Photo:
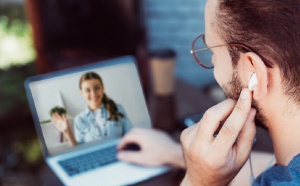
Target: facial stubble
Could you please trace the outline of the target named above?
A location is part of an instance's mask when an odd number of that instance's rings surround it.
[[[238,100],[241,92],[243,88],[242,84],[237,71],[236,68],[234,68],[231,82],[226,86],[223,86],[222,88],[226,96],[231,99]],[[255,122],[256,126],[260,127],[266,130],[268,130],[268,128],[265,123],[266,122],[266,118],[264,114],[263,115],[263,111],[257,102],[258,101],[253,100],[252,103],[252,107],[256,109],[257,113],[256,111]]]

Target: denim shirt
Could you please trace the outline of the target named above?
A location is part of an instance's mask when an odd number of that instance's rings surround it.
[[[294,157],[288,165],[289,166],[274,166],[265,171],[254,181],[253,186],[262,186],[260,185],[267,186],[271,185],[274,186],[300,186],[300,154],[298,154],[298,155]]]
[[[87,108],[82,112],[75,117],[74,124],[74,128],[75,138],[78,144],[83,144],[98,139],[103,139],[121,137],[127,132],[129,131],[132,126],[125,112],[125,111],[121,105],[117,104],[118,111],[123,114],[124,117],[119,117],[119,121],[111,120],[106,119],[109,118],[109,113],[103,105],[95,112],[103,112],[105,113],[105,117],[101,119],[95,117],[94,113],[88,108]]]

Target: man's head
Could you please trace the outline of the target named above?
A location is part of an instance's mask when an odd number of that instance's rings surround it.
[[[235,43],[243,45],[252,50],[249,51],[244,48],[227,46],[212,49],[213,55],[212,61],[214,65],[214,72],[216,80],[229,98],[237,99],[242,88],[247,86],[253,72],[256,72],[258,79],[258,84],[254,89],[253,95],[254,99],[253,106],[257,107],[259,120],[266,120],[260,107],[261,102],[275,90],[280,91],[288,99],[298,104],[300,103],[300,78],[299,74],[300,68],[300,1],[272,0],[266,0],[262,1],[252,0],[208,0],[205,13],[205,40],[208,47],[218,45]],[[272,69],[268,64],[272,63]]]

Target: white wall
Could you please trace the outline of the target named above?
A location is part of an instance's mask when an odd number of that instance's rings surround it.
[[[150,120],[136,69],[133,63],[117,65],[98,69],[88,70],[86,71],[93,71],[99,74],[103,81],[106,94],[110,97],[117,103],[123,106],[129,119],[134,126],[146,127],[150,127]],[[32,91],[34,101],[40,122],[51,119],[50,118],[49,110],[55,106],[65,106],[68,114],[73,118],[87,107],[87,104],[83,97],[81,97],[79,90],[79,81],[80,77],[85,71],[71,74],[40,81],[30,83],[30,87]]]

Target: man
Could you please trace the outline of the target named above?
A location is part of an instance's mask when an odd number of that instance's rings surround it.
[[[255,0],[208,0],[205,9],[205,42],[207,46],[213,53],[212,60],[215,78],[226,94],[228,99],[209,109],[197,124],[187,129],[182,133],[181,138],[187,172],[181,185],[227,185],[236,175],[249,157],[255,134],[255,124],[269,130],[273,142],[277,165],[265,171],[254,181],[254,185],[288,185],[300,185],[300,127],[299,123],[300,117],[300,78],[299,74],[300,68],[300,33],[300,5],[300,1],[270,0],[259,1]],[[254,88],[252,92],[247,88],[250,80],[255,72],[258,83]],[[197,47],[192,52],[201,54]],[[199,63],[204,66],[203,62],[196,57]],[[223,127],[217,131],[221,122]]]
[[[134,128],[124,137],[118,146],[120,150],[118,154],[118,158],[123,161],[142,165],[147,166],[154,166],[167,165],[178,168],[186,169],[182,149],[180,144],[174,141],[169,135],[162,131],[154,129],[148,129]],[[253,176],[250,174],[258,175],[272,164],[274,164],[274,158],[273,154],[269,153],[261,152],[252,152],[251,155],[252,162],[251,166],[253,166],[253,172],[250,171],[250,165],[249,161],[246,163],[239,173],[229,185],[233,186],[249,185],[249,180]],[[135,143],[139,145],[141,149],[140,151],[122,151],[121,149],[128,144],[132,144],[130,143]]]
[[[300,114],[300,74],[300,33],[300,1],[270,0],[259,1],[255,0],[208,0],[205,9],[205,41],[207,46],[213,53],[212,62],[214,66],[214,74],[217,81],[224,91],[226,95],[230,98],[211,108],[207,111],[201,121],[196,125],[187,129],[182,133],[181,138],[187,169],[187,173],[181,185],[226,185],[235,177],[248,158],[255,134],[254,116],[256,124],[268,129],[273,142],[277,165],[264,172],[255,180],[254,185],[271,185],[276,184],[285,185],[289,184],[300,185]],[[253,73],[256,73],[258,84],[254,88],[252,93],[247,87]],[[216,137],[213,135],[223,120],[224,124]]]

